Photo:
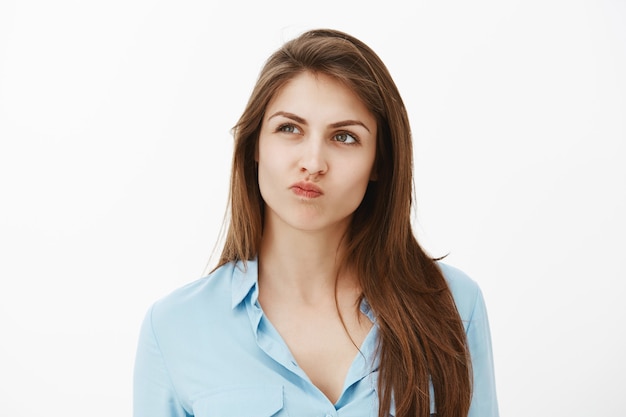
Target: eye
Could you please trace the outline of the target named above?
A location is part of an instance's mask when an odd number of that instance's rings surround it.
[[[277,132],[282,132],[289,133],[300,134],[302,133],[299,128],[292,124],[282,124],[277,128]]]
[[[342,132],[337,134],[333,137],[333,141],[334,140],[341,143],[350,144],[355,144],[359,142],[357,137],[347,132]]]

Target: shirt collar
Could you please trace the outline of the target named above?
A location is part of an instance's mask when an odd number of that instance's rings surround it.
[[[232,308],[234,309],[244,301],[248,295],[252,291],[253,302],[255,302],[258,297],[258,264],[256,259],[245,261],[240,260],[235,263],[234,268],[232,282]]]
[[[258,262],[256,258],[251,260],[245,261],[240,260],[235,263],[234,267],[232,283],[232,303],[231,307],[234,309],[244,301],[248,295],[252,291],[252,300],[253,304],[258,298]],[[362,299],[360,307],[360,311],[364,314],[374,323],[376,323],[376,319],[375,315],[366,299]]]
[[[365,298],[363,298],[360,305],[360,310],[363,314],[367,316],[372,323],[376,323],[376,316]]]

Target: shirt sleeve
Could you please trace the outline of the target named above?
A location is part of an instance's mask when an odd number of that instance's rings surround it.
[[[148,312],[143,322],[140,333],[135,362],[134,375],[133,402],[133,417],[185,417],[189,415],[182,406],[178,399],[163,358],[152,324],[152,307]]]
[[[486,308],[483,296],[481,291],[477,288],[477,295],[467,332],[467,339],[472,361],[473,377],[473,393],[472,400],[468,417],[499,417],[495,380],[493,358],[490,330]]]

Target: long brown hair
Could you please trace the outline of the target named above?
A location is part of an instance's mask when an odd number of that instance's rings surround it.
[[[375,181],[370,182],[362,202],[355,212],[348,233],[345,261],[357,272],[364,297],[376,315],[379,328],[379,417],[388,415],[393,395],[397,417],[429,416],[429,383],[433,386],[438,417],[465,417],[468,413],[471,396],[471,365],[463,326],[450,291],[439,268],[418,244],[411,227],[412,181],[413,168],[411,135],[407,113],[397,88],[383,62],[367,45],[347,34],[332,30],[312,30],[286,43],[266,61],[245,110],[234,129],[235,142],[230,192],[230,222],[218,266],[237,260],[252,260],[258,255],[263,227],[264,204],[259,190],[255,160],[255,151],[265,110],[269,101],[285,83],[303,71],[327,74],[344,83],[356,93],[376,118],[378,127],[376,143]]]

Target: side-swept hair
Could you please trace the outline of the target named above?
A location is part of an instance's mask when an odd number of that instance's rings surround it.
[[[376,153],[374,170],[376,179],[369,184],[362,202],[355,212],[346,237],[347,248],[344,263],[356,271],[365,298],[376,315],[379,328],[379,417],[388,416],[393,396],[398,417],[429,416],[429,383],[433,386],[438,417],[467,417],[471,398],[471,366],[464,329],[451,293],[439,268],[418,244],[411,227],[411,212],[413,181],[412,141],[407,113],[397,88],[383,62],[368,46],[348,34],[332,30],[311,30],[286,43],[266,61],[243,114],[234,128],[235,141],[230,191],[230,221],[218,266],[237,260],[252,260],[258,255],[263,229],[264,202],[259,191],[255,153],[264,114],[269,101],[286,82],[305,71],[324,74],[335,78],[354,91],[377,120]]]

